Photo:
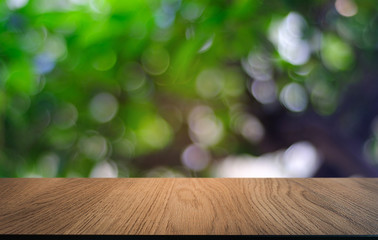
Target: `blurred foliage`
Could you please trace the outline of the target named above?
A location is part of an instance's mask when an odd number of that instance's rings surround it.
[[[47,177],[87,177],[102,169],[121,177],[150,176],[189,176],[188,166],[200,176],[211,176],[208,162],[219,157],[241,153],[260,154],[258,143],[264,136],[263,115],[279,108],[294,116],[298,116],[310,110],[321,116],[333,115],[339,106],[340,98],[352,83],[359,80],[364,68],[357,59],[362,53],[377,64],[376,51],[378,47],[378,6],[375,0],[347,1],[346,13],[354,16],[342,16],[333,1],[302,1],[298,0],[270,1],[255,0],[215,1],[140,0],[134,1],[97,0],[7,0],[0,2],[0,177],[42,176]],[[192,141],[197,144],[187,152],[207,161],[205,165],[181,166],[180,155]],[[372,134],[368,146],[374,159],[377,154],[377,135]],[[156,163],[149,169],[145,162],[148,156],[156,156]],[[172,156],[157,154],[171,148],[178,149]],[[256,118],[250,113],[250,109],[262,109]],[[160,158],[176,158],[170,165]]]

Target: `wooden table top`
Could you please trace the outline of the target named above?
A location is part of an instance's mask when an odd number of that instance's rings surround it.
[[[123,234],[142,235],[159,234],[201,234],[294,235],[347,235],[351,234],[364,235],[378,234],[378,178],[330,179],[243,179],[221,178],[178,178],[174,179],[160,178],[79,179],[55,179],[0,179],[0,234],[109,234],[114,235]]]

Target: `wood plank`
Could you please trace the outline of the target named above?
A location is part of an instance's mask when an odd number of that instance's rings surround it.
[[[185,178],[169,179],[163,178],[125,179],[0,179],[0,234],[148,234],[222,234],[295,235],[352,234],[365,235],[378,234],[378,179],[281,179]]]

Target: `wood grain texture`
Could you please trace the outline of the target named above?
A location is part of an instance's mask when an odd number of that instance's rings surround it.
[[[229,179],[223,178],[215,179],[191,178],[163,179],[145,178],[143,179],[0,179],[0,234],[151,234],[241,234],[294,235],[353,234],[365,235],[378,234],[378,179]]]

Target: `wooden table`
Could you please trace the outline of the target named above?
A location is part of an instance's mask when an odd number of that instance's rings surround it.
[[[155,178],[125,179],[0,179],[0,234],[109,234],[113,235],[124,234],[187,234],[185,235],[201,234],[294,235],[354,234],[361,235],[378,234],[378,179],[247,179],[203,178],[153,179]]]

